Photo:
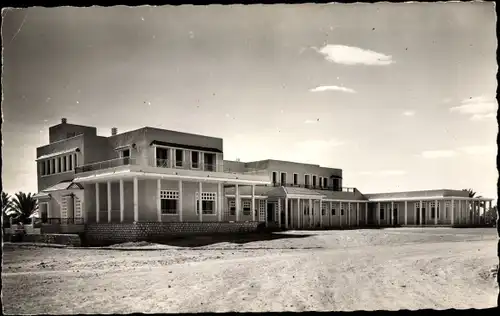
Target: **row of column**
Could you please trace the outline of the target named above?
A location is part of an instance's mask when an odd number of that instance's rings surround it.
[[[285,197],[284,202],[285,228],[289,228],[289,221],[288,202],[295,200],[297,201],[297,227],[293,227],[291,228],[303,228],[303,219],[304,217],[303,212],[304,208],[301,205],[301,200],[304,204],[307,201],[309,205],[309,210],[308,214],[309,218],[309,225],[311,228],[314,224],[313,219],[315,215],[313,206],[314,202],[318,202],[319,206],[319,221],[320,227],[323,227],[323,215],[322,213],[323,207],[322,203],[328,203],[329,207],[326,211],[328,213],[329,225],[327,226],[332,226],[332,217],[333,201],[326,202],[322,202],[322,200],[314,199],[303,199],[299,198],[293,199]],[[351,202],[345,202],[337,201],[340,204],[339,208],[340,224],[342,227],[342,212],[341,212],[343,203],[346,203],[347,207],[347,222],[350,227],[351,221],[351,205],[355,203],[356,207],[356,225],[359,226],[360,224],[360,205],[361,203],[365,205],[365,224],[367,223],[368,213],[368,202],[354,202],[351,204]],[[278,206],[278,224],[281,228],[281,207],[279,203]],[[291,220],[292,226],[294,222]],[[278,203],[281,201],[278,199]]]
[[[217,183],[217,198],[215,208],[217,213],[218,221],[222,221],[224,195],[223,197],[223,183]],[[133,177],[133,198],[134,222],[137,222],[139,218],[138,185],[138,177]],[[183,221],[183,180],[178,180],[178,210],[179,222]],[[161,198],[161,179],[157,179],[156,197],[157,219],[160,223],[162,221]],[[120,223],[124,221],[124,180],[120,178],[119,184]],[[201,223],[203,220],[203,186],[202,182],[198,182],[198,218]],[[108,222],[111,222],[112,218],[112,208],[111,181],[107,181],[107,208]],[[99,183],[95,183],[96,195],[96,222],[99,223],[100,219],[100,200]],[[235,186],[236,221],[239,221],[240,213],[240,197],[239,186],[237,183]],[[251,199],[252,221],[255,221],[255,185],[251,185]]]

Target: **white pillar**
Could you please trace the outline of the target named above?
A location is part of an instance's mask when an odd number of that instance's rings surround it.
[[[434,225],[438,226],[438,217],[439,207],[439,203],[438,205],[439,201],[437,200],[435,200],[435,211],[434,216],[435,214],[434,221]]]
[[[222,206],[223,202],[222,197],[222,183],[218,183],[217,188],[217,195],[218,205],[217,209],[218,221],[221,222],[222,216]],[[253,214],[255,214],[254,207],[255,206],[252,206]],[[252,216],[254,216],[253,219],[255,222],[255,215]]]
[[[124,220],[124,180],[122,179],[121,178],[119,182],[120,200],[120,222],[123,222]]]
[[[285,208],[284,206],[285,212],[285,228],[289,229],[288,228],[288,199],[289,198],[285,197]]]
[[[157,179],[157,188],[156,193],[157,199],[156,199],[157,217],[157,221],[160,222],[162,221],[161,204],[161,179]],[[156,145],[155,147],[155,152],[156,150]],[[156,154],[155,156],[155,161],[156,159]]]
[[[365,205],[365,225],[368,225],[368,202],[366,202]]]
[[[251,188],[251,203],[252,217],[252,221],[255,221],[255,185],[252,185]],[[286,218],[288,214],[286,212]]]
[[[333,203],[331,200],[329,203],[328,215],[329,213],[329,227],[330,227],[334,226],[332,224],[332,209]]]
[[[356,208],[356,224],[359,228],[360,223],[359,216],[360,207],[360,203],[358,202],[357,201]]]
[[[301,210],[300,205],[300,199],[297,199],[297,228],[302,228],[302,223],[300,221],[300,214]]]
[[[394,222],[394,203],[392,200],[391,202],[390,217],[391,221],[391,225],[392,225],[396,224]]]
[[[133,179],[133,197],[134,215],[134,222],[138,222],[139,221],[138,208],[138,179],[139,178],[135,177]]]
[[[280,228],[281,230],[281,215],[282,211],[281,204],[281,198],[278,198],[278,202],[277,202],[276,206],[278,210],[278,225]]]
[[[341,228],[342,226],[342,203],[340,200],[339,205],[339,222]]]
[[[407,217],[408,213],[407,215],[408,208],[408,204],[407,202],[409,201],[404,201],[405,214],[404,215],[404,223],[406,227],[407,225],[407,221],[408,215]]]
[[[179,218],[179,222],[182,222],[183,220],[183,184],[182,180],[179,180],[178,183],[179,198],[178,203]]]
[[[111,183],[109,180],[107,183],[107,205],[108,219],[108,223],[111,223],[112,209],[112,207],[111,202],[112,204],[111,197]]]
[[[309,226],[311,229],[312,225],[312,221],[313,215],[312,217],[313,209],[312,199],[309,199]]]
[[[454,212],[454,201],[455,203],[454,199],[451,199],[451,225],[454,225],[454,217],[455,219]]]
[[[352,226],[351,225],[351,202],[348,202],[347,211],[347,215],[348,227]]]
[[[422,212],[423,206],[423,201],[419,201],[419,217],[420,221],[419,225],[422,226],[424,221],[424,220],[422,216],[423,216],[423,210]]]
[[[377,204],[377,223],[380,227],[381,222],[380,224],[381,219],[380,218],[381,204],[379,201]]]
[[[237,183],[235,186],[235,211],[236,219],[237,223],[239,221],[240,205],[240,201],[239,186]]]
[[[203,207],[202,200],[202,182],[199,182],[198,185],[198,199],[199,217],[199,221],[202,222],[203,220],[203,212],[202,205]]]
[[[99,183],[97,183],[95,184],[96,194],[96,223],[99,223],[100,217],[100,204],[99,187]]]
[[[168,151],[167,163],[169,168],[171,168],[175,167],[175,152],[173,148],[169,148]]]

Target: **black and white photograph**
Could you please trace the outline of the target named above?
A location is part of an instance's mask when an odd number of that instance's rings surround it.
[[[1,124],[2,240],[2,313],[8,315],[77,314],[184,313],[441,310],[494,310],[500,304],[497,142],[498,132],[496,2],[467,2],[426,2],[244,4],[31,7],[2,9],[2,120]]]

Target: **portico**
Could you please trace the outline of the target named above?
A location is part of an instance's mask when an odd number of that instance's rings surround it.
[[[202,177],[140,172],[129,171],[100,174],[76,178],[74,181],[85,186],[88,199],[92,207],[87,208],[86,212],[94,212],[93,216],[89,216],[91,222],[99,223],[106,222],[132,222],[147,221],[170,222],[175,221],[179,222],[188,221],[208,222],[221,221],[224,210],[224,185],[234,185],[238,190],[241,185],[253,187],[266,181],[230,178]],[[255,205],[255,195],[252,201]]]

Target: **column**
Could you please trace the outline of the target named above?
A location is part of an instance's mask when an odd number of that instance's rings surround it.
[[[342,203],[343,202],[339,201],[339,222],[341,228],[342,226]]]
[[[199,182],[198,185],[198,199],[199,217],[199,221],[202,222],[203,220],[203,210],[202,205],[203,207],[202,201],[203,203],[202,196],[202,182]]]
[[[491,212],[492,206],[492,201],[490,201],[492,200],[488,201],[488,211]]]
[[[357,225],[359,228],[360,224],[359,215],[360,208],[360,204],[361,203],[357,202],[356,211],[356,215]]]
[[[239,221],[240,205],[240,201],[239,186],[237,183],[235,186],[235,211],[236,219],[237,223]],[[267,222],[267,219],[266,220]]]
[[[97,183],[95,184],[96,194],[96,223],[99,223],[100,215],[99,217],[100,210],[100,206],[99,187],[99,183]]]
[[[109,180],[107,183],[107,205],[108,219],[108,223],[111,223],[112,210],[111,191],[111,183]]]
[[[288,229],[288,201],[289,201],[287,197],[285,197],[285,208],[284,206],[285,212],[285,228]]]
[[[332,224],[332,209],[333,203],[331,200],[329,203],[328,215],[329,213],[329,227],[330,227],[334,226]]]
[[[122,179],[121,178],[119,182],[120,200],[120,222],[123,223],[124,219],[124,180]]]
[[[255,185],[252,185],[251,188],[251,203],[252,217],[252,221],[255,221]],[[288,224],[288,220],[286,219],[286,228]],[[286,213],[286,218],[287,218],[288,217],[288,213]],[[287,206],[289,204],[286,204],[286,208]]]
[[[278,225],[280,228],[281,230],[281,217],[282,211],[281,202],[281,198],[278,198],[278,200],[276,206],[278,210]]]
[[[168,152],[167,163],[169,168],[173,168],[175,165],[175,160],[174,149],[170,148],[169,147]]]
[[[297,228],[302,228],[301,221],[301,205],[300,201],[301,201],[299,197],[297,200]]]
[[[451,199],[451,215],[450,213],[451,217],[451,225],[454,225],[454,201],[455,203],[454,199]]]
[[[347,209],[348,215],[347,213],[348,227],[352,226],[351,225],[351,202],[348,202],[348,208],[347,206],[348,211]]]
[[[160,222],[162,221],[161,204],[161,179],[157,179],[157,185],[156,194],[157,198],[156,202],[157,214],[157,221]],[[156,152],[156,148],[155,146],[155,150]],[[156,155],[155,156],[156,158]]]
[[[133,197],[134,215],[134,222],[138,222],[139,221],[138,210],[138,179],[139,178],[135,177],[133,179]]]
[[[222,218],[222,206],[223,202],[222,197],[222,183],[218,183],[217,192],[218,207],[217,210],[218,217],[218,221],[221,222]],[[255,207],[256,206],[252,205],[253,215],[253,221],[255,221]]]
[[[380,218],[381,204],[379,201],[377,204],[377,223],[380,227],[380,223],[381,219]]]
[[[407,217],[408,213],[407,215],[408,211],[408,201],[404,201],[404,207],[405,211],[404,216],[404,223],[406,227],[407,225],[407,221],[408,215]]]
[[[434,225],[438,226],[438,213],[440,210],[438,202],[438,200],[435,200],[435,206],[434,221]]]
[[[323,204],[322,200],[319,200],[319,214],[320,224],[320,228],[323,228]],[[325,208],[325,213],[326,211],[326,206]]]
[[[183,220],[183,184],[182,180],[179,180],[178,183],[179,198],[178,201],[179,217],[179,221],[182,222]]]
[[[420,221],[419,225],[422,226],[423,226],[423,224],[424,220],[422,216],[423,214],[422,210],[423,208],[423,202],[421,201],[419,201],[419,217]]]
[[[312,221],[313,215],[312,217],[313,212],[313,208],[312,199],[309,199],[309,225],[310,229],[313,225],[312,226]]]
[[[394,217],[394,203],[392,200],[391,203],[390,215],[391,221],[391,225],[394,225],[395,224]]]
[[[368,225],[368,202],[366,202],[365,205],[365,225]]]

